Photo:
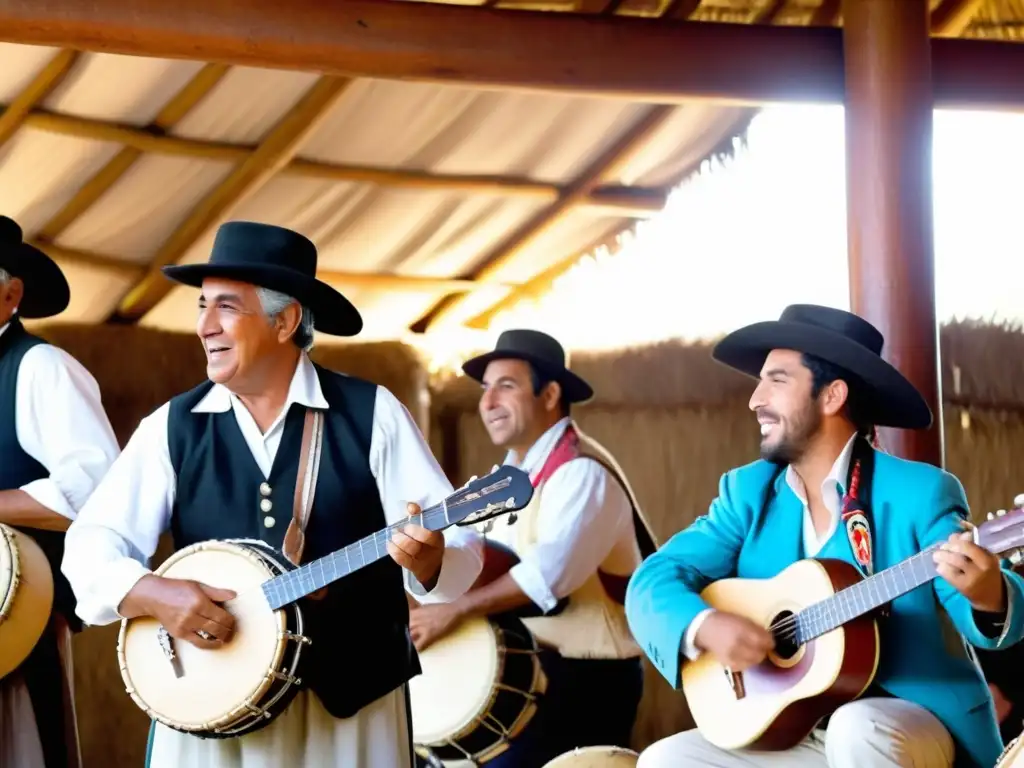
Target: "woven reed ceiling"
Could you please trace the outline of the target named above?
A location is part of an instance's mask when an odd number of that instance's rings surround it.
[[[365,315],[365,339],[400,339],[448,296],[460,297],[449,321],[472,317],[501,301],[539,288],[555,266],[606,241],[661,208],[670,189],[742,134],[754,111],[705,101],[657,106],[628,100],[360,78],[346,79],[302,72],[86,52],[0,41],[0,212],[18,219],[30,237],[61,263],[72,285],[72,304],[58,321],[98,323],[114,319],[172,330],[193,329],[196,291],[167,285],[156,271],[161,264],[205,261],[217,223],[230,218],[256,219],[301,230],[319,245],[322,276],[349,296]],[[519,9],[782,25],[839,24],[838,0],[543,0],[484,2],[513,14]],[[1024,0],[933,0],[933,16],[957,16],[952,35],[1020,40],[1024,28]]]

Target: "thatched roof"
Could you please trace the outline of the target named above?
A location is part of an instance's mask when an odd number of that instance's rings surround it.
[[[192,329],[196,292],[170,286],[159,274],[160,265],[205,261],[216,225],[229,218],[255,219],[297,228],[318,242],[322,275],[354,300],[366,319],[365,339],[396,339],[434,313],[446,297],[459,296],[464,318],[483,311],[541,274],[550,277],[554,266],[605,243],[661,208],[669,191],[712,155],[729,153],[755,113],[751,108],[707,102],[656,105],[640,101],[368,78],[349,78],[176,59],[147,58],[0,42],[0,212],[18,219],[28,236],[58,259],[72,283],[73,301],[59,321],[95,323],[116,319],[168,330]],[[511,14],[521,9],[783,25],[831,25],[838,22],[839,0],[483,0]],[[1024,23],[1022,0],[933,0],[933,19],[943,34],[1018,39]]]

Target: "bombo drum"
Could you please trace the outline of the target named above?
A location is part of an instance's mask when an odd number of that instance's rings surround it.
[[[0,680],[19,667],[32,651],[48,624],[54,596],[53,574],[45,554],[36,541],[28,535],[10,526],[0,524]]]
[[[547,678],[540,664],[537,645],[532,635],[518,619],[503,616],[489,619],[477,618],[466,620],[451,633],[427,648],[420,655],[422,674],[409,680],[414,739],[417,753],[425,757],[431,755],[438,761],[470,761],[479,766],[507,750],[511,741],[524,729],[534,714],[547,685]]]
[[[542,768],[635,768],[639,759],[639,755],[631,750],[610,746],[592,746],[575,749],[564,754],[545,764]]]

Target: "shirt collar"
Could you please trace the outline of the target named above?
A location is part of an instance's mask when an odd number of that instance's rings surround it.
[[[504,464],[516,465],[526,473],[532,474],[534,470],[539,469],[566,429],[571,422],[571,417],[566,416],[548,428],[528,450],[520,462],[516,464],[516,454],[510,450],[506,455]]]
[[[0,329],[0,336],[2,336],[6,330],[7,330],[10,325],[10,322],[8,322],[3,325]]]
[[[840,498],[845,492],[845,486],[849,471],[849,467],[857,434],[855,433],[849,440],[833,464],[830,471],[823,480],[821,489],[824,496],[830,490],[838,488]],[[786,482],[797,497],[806,505],[808,502],[803,483],[791,464],[786,470]]]
[[[306,353],[302,353],[292,378],[282,413],[286,413],[294,402],[310,408],[326,409],[329,407],[323,394],[315,368]],[[191,411],[195,413],[207,413],[226,412],[232,408],[232,399],[237,397],[225,385],[215,384],[211,389]]]

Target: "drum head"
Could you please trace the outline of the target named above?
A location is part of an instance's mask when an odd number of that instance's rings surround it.
[[[163,714],[168,724],[188,730],[207,730],[232,721],[235,713],[270,684],[269,672],[277,667],[283,655],[285,618],[270,609],[259,587],[272,574],[256,555],[225,542],[204,542],[179,551],[162,564],[156,574],[170,578],[193,579],[210,585],[234,590],[239,595],[224,606],[236,619],[236,632],[230,642],[217,650],[201,650],[186,642],[176,640],[174,648],[184,674],[178,678],[158,639],[159,624],[152,618],[134,619],[124,633],[120,651],[132,675],[125,682],[141,701],[140,706]]]
[[[433,746],[453,737],[485,711],[492,693],[493,685],[498,681],[499,659],[499,647],[495,631],[485,618],[473,618],[465,621],[453,632],[430,646],[420,654],[422,673],[409,681],[414,743]]]
[[[638,761],[639,755],[631,750],[610,746],[592,746],[575,749],[564,754],[545,764],[542,768],[635,768]]]

